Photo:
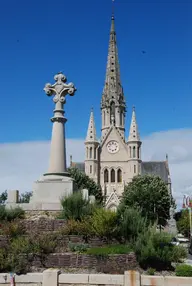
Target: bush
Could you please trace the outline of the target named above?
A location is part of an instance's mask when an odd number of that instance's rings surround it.
[[[157,269],[152,268],[148,268],[150,269],[147,269],[147,274],[150,275],[154,275],[156,270]]]
[[[75,252],[82,253],[86,252],[89,246],[87,244],[73,243],[69,243],[69,246],[68,244],[70,251]]]
[[[1,234],[7,236],[12,239],[25,234],[26,232],[24,226],[18,221],[10,221],[12,222],[7,222],[3,224],[2,223],[1,230]]]
[[[131,208],[127,208],[121,215],[121,211],[119,208],[118,212],[118,216],[120,216],[120,224],[119,222],[120,232],[121,234],[125,240],[126,241],[135,241],[140,233],[145,232],[147,229],[147,222],[146,218],[142,217],[141,212],[138,210]]]
[[[104,247],[94,247],[87,250],[87,254],[94,255],[101,255],[118,254],[127,254],[133,251],[129,245],[124,245],[120,244],[122,245],[108,245]]]
[[[24,218],[25,214],[24,210],[20,208],[19,207],[15,208],[6,209],[5,206],[0,205],[0,221],[9,221],[9,222],[19,218],[22,219]]]
[[[175,274],[176,272],[176,276],[191,277],[192,277],[192,266],[190,265],[180,264],[182,265],[177,265],[176,267]]]
[[[76,192],[69,196],[62,199],[61,202],[63,210],[59,218],[66,219],[82,220],[82,218],[86,216],[91,215],[93,211],[95,206],[89,203],[89,201],[85,200],[81,192]]]
[[[93,213],[92,217],[91,218],[91,223],[90,228],[91,226],[95,235],[101,238],[105,238],[108,240],[109,240],[117,236],[118,234],[118,230],[117,223],[118,225],[117,215],[115,212],[101,208],[100,209],[96,209]]]
[[[79,235],[83,236],[84,240],[87,242],[90,237],[94,236],[94,233],[90,225],[91,223],[91,221],[89,217],[86,218],[81,221],[76,221],[72,219],[67,221],[66,227],[65,225],[59,232],[62,235]]]
[[[154,229],[150,229],[139,236],[136,242],[135,247],[135,252],[137,256],[138,261],[143,268],[146,269],[150,267],[160,270],[172,269],[171,262],[177,262],[182,259],[186,258],[187,253],[183,247],[179,246],[175,246],[171,244],[172,237],[166,233],[157,233]]]

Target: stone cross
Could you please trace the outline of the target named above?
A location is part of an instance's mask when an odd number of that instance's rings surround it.
[[[51,119],[53,123],[51,143],[50,159],[48,173],[44,175],[56,175],[63,176],[67,175],[66,168],[66,155],[65,132],[65,124],[67,120],[64,116],[64,105],[66,101],[66,95],[68,94],[72,97],[75,93],[76,89],[73,83],[66,84],[67,78],[61,73],[59,73],[54,76],[55,82],[53,85],[49,83],[46,84],[44,89],[45,93],[49,96],[54,95],[53,100],[55,104],[54,115]]]

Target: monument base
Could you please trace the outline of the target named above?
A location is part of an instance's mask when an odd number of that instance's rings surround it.
[[[71,177],[67,176],[63,176],[60,174],[46,174],[39,180],[34,183],[33,188],[33,195],[30,200],[30,205],[35,207],[34,208],[34,209],[43,210],[58,210],[62,209],[61,204],[61,199],[72,194],[75,190],[76,192],[77,190],[74,180]]]

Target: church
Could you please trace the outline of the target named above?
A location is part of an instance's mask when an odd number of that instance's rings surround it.
[[[90,118],[88,126],[87,135],[85,141],[85,159],[84,163],[78,163],[72,162],[72,156],[71,159],[71,167],[76,167],[83,171],[91,178],[102,187],[103,193],[106,198],[106,208],[114,210],[117,208],[124,190],[124,186],[132,180],[134,176],[147,174],[160,176],[168,186],[169,191],[171,194],[171,182],[168,161],[168,157],[163,161],[158,161],[142,162],[142,142],[139,134],[139,130],[136,118],[136,112],[135,107],[133,107],[128,139],[124,137],[126,128],[125,124],[126,108],[126,102],[120,76],[120,67],[119,63],[116,36],[114,15],[112,15],[108,53],[106,76],[101,101],[101,114],[102,118],[101,135],[100,141],[97,137],[93,110],[91,110]]]

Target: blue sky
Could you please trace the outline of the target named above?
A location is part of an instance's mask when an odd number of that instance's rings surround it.
[[[48,119],[52,116],[53,106],[52,99],[47,97],[43,91],[44,84],[48,82],[53,83],[53,75],[62,70],[70,82],[74,82],[78,90],[74,97],[68,97],[65,109],[68,120],[66,130],[68,138],[85,138],[89,118],[90,108],[94,107],[98,135],[100,135],[100,102],[105,76],[111,13],[111,0],[99,0],[95,1],[85,0],[80,1],[74,0],[65,1],[35,0],[1,1],[0,33],[1,37],[0,56],[1,104],[0,118],[1,126],[0,143],[11,142],[46,140],[50,139],[51,133],[51,123]],[[115,18],[122,82],[128,106],[127,119],[127,128],[129,128],[132,104],[136,106],[137,117],[141,136],[145,136],[154,132],[192,127],[192,6],[188,1],[165,1],[161,0],[143,1],[116,0],[115,7]],[[142,53],[143,49],[146,53]]]

